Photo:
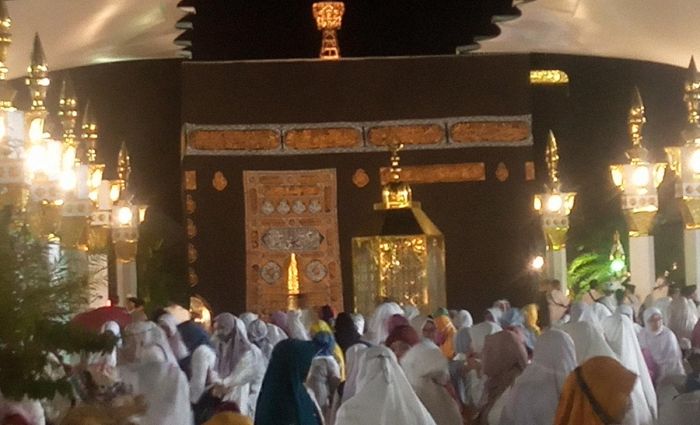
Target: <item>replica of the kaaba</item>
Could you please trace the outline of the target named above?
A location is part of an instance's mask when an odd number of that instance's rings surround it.
[[[182,64],[182,140],[183,200],[188,230],[189,278],[192,291],[218,311],[258,311],[267,313],[303,302],[311,307],[329,304],[338,310],[369,312],[382,297],[417,306],[425,313],[439,306],[477,306],[507,294],[516,299],[535,290],[527,265],[541,230],[530,201],[535,189],[530,105],[529,56],[486,55],[320,60],[250,61]],[[396,182],[409,188],[414,199],[402,208],[373,208]],[[385,277],[361,257],[374,255],[383,249],[383,265],[401,256],[400,267],[384,268]],[[391,148],[402,144],[400,174],[390,167]],[[369,282],[386,279],[388,272],[396,276],[391,285],[373,286]]]

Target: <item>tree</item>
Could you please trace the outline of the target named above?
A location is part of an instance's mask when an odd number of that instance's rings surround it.
[[[0,390],[4,397],[19,400],[25,397],[32,399],[52,398],[57,392],[67,395],[72,394],[68,378],[57,378],[49,373],[52,355],[59,359],[62,353],[95,352],[111,350],[116,342],[112,336],[94,334],[71,325],[68,319],[87,304],[89,289],[87,274],[81,274],[68,257],[63,255],[55,262],[49,258],[49,244],[32,236],[26,224],[20,219],[19,223],[15,222],[11,210],[7,209],[0,214],[0,324]]]

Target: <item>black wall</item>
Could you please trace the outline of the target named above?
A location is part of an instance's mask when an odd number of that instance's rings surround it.
[[[436,57],[354,60],[327,63],[315,61],[213,63],[188,63],[183,66],[183,123],[214,124],[294,123],[416,119],[478,115],[520,115],[530,113],[529,56]],[[404,165],[467,162],[486,162],[487,180],[482,182],[418,185],[414,186],[414,198],[423,203],[426,212],[445,235],[446,249],[448,306],[477,309],[496,298],[510,296],[519,300],[528,299],[535,279],[527,273],[527,263],[534,250],[533,241],[538,234],[537,222],[530,208],[533,183],[525,181],[524,163],[532,158],[530,147],[512,147],[406,151],[402,155]],[[201,282],[195,289],[218,310],[245,310],[245,242],[242,170],[254,170],[337,168],[338,174],[338,199],[340,243],[345,305],[350,309],[352,301],[351,237],[378,233],[381,225],[371,206],[380,200],[381,188],[378,181],[378,168],[388,164],[388,152],[283,156],[186,156],[182,168],[197,171],[198,189],[191,193],[198,206],[194,217],[199,231],[194,241],[199,255],[195,266]],[[358,167],[366,169],[372,182],[361,190],[352,184],[352,175]],[[212,188],[211,180],[215,171],[223,171],[230,186],[221,193]],[[495,178],[498,162],[504,162],[510,171],[510,178],[502,183]]]
[[[682,99],[683,68],[629,60],[577,56],[536,54],[529,57],[533,68],[562,68],[572,77],[568,88],[533,88],[521,105],[531,105],[535,139],[534,154],[521,155],[537,159],[538,179],[544,176],[543,156],[547,130],[552,127],[558,135],[561,157],[561,174],[566,188],[580,192],[573,215],[569,247],[570,260],[580,251],[591,249],[608,250],[611,235],[615,228],[624,229],[617,196],[609,180],[607,165],[623,160],[627,146],[626,119],[633,85],[639,86],[647,108],[646,143],[656,158],[663,158],[662,146],[680,144],[679,133],[686,119]],[[101,128],[100,159],[113,167],[121,140],[126,140],[132,154],[134,184],[145,199],[156,209],[162,211],[161,219],[176,226],[157,226],[159,234],[171,238],[174,252],[184,253],[180,177],[180,128],[182,107],[180,88],[183,83],[179,60],[162,60],[98,65],[69,70],[81,101],[92,99]],[[507,221],[496,221],[508,214],[512,205],[522,208],[529,204],[529,194],[518,194],[492,180],[493,165],[503,154],[488,148],[489,155],[474,149],[470,154],[486,161],[491,182],[454,184],[458,193],[468,191],[470,195],[450,198],[447,206],[433,200],[444,192],[434,190],[432,186],[414,187],[416,199],[423,201],[427,212],[443,230],[453,208],[472,209],[473,218],[488,229],[459,229],[456,237],[476,239],[469,249],[485,251],[483,263],[448,276],[452,283],[448,293],[452,307],[461,304],[479,310],[499,296],[508,295],[524,303],[526,298],[510,292],[509,277],[504,275],[497,286],[481,278],[499,265],[490,258],[510,258],[486,235],[502,227],[514,234],[521,228]],[[656,238],[657,269],[661,272],[674,261],[682,261],[682,226],[678,212],[669,198],[673,190],[664,184]],[[335,110],[333,99],[299,102],[299,110],[327,108],[333,116],[341,116],[350,111],[383,119],[383,110],[372,99],[347,110]],[[202,113],[211,113],[213,122],[238,119],[229,108],[247,109],[237,105],[237,96],[229,95],[206,106]],[[416,105],[429,103],[431,110],[443,112],[440,98],[430,99],[423,89],[414,91],[417,101],[409,104],[404,99],[391,97],[393,112],[410,113]],[[520,264],[531,246],[541,246],[541,237],[531,232],[538,224],[522,222],[526,229],[515,243],[523,252],[517,250],[512,262]],[[464,114],[472,113],[469,107],[483,101],[481,93],[459,98],[449,91],[440,94],[460,104]],[[505,83],[513,71],[508,58],[519,61],[522,56],[506,56],[503,63],[489,71]],[[360,203],[377,202],[380,196],[374,179],[372,185],[352,195]],[[327,85],[336,64],[328,64],[327,70],[307,76],[308,81]],[[55,72],[48,105],[55,112],[61,72]],[[280,117],[278,104],[261,102],[255,105],[263,114]],[[304,164],[293,164],[288,167],[307,168],[312,165],[331,166],[320,157],[309,157]],[[400,87],[400,82],[385,72],[384,78],[377,81],[378,86]],[[28,99],[21,81],[17,81],[19,107],[26,107]],[[434,76],[435,67],[419,69],[426,86]],[[407,152],[404,156],[406,164],[417,163],[423,153]],[[470,297],[463,282],[479,282],[477,295]],[[363,168],[385,163],[385,156],[375,159],[361,160]],[[492,209],[479,209],[469,202],[487,198]],[[228,238],[242,247],[244,235],[233,232]],[[244,281],[244,274],[226,271],[228,279]],[[348,184],[346,171],[339,170],[339,185]],[[172,264],[182,264],[183,254],[171,254]],[[230,255],[225,261],[243,264],[243,258]],[[199,81],[197,90],[206,90],[211,81]],[[250,166],[265,169],[272,165],[263,161]],[[517,168],[511,168],[512,179],[523,175]],[[218,79],[237,79],[237,75],[221,74]],[[538,181],[528,189],[531,193],[541,188]],[[302,118],[289,112],[289,122]],[[241,190],[240,183],[232,182],[232,190]],[[212,186],[209,181],[201,180],[200,187]],[[267,78],[261,78],[257,86],[264,86]],[[219,219],[233,222],[235,215]],[[465,76],[462,84],[469,84],[471,77]],[[453,158],[438,158],[433,158],[445,163]],[[367,229],[376,223],[367,218]],[[471,232],[478,232],[484,237],[475,238]],[[507,150],[514,156],[520,155],[514,150]],[[353,161],[347,161],[347,167],[352,169]],[[448,234],[448,253],[452,243]],[[272,121],[261,116],[260,122]],[[286,90],[276,93],[282,98]],[[186,285],[184,275],[179,284]]]

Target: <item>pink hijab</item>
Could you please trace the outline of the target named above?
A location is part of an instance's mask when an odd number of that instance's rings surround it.
[[[509,331],[503,331],[487,336],[482,353],[482,371],[488,378],[485,384],[486,403],[480,414],[482,418],[486,418],[493,405],[508,387],[512,385],[515,380],[523,371],[527,365],[528,357],[525,347],[516,335]]]

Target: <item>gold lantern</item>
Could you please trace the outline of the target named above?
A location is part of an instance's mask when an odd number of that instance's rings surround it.
[[[445,251],[444,236],[422,209],[420,203],[412,201],[412,192],[410,186],[400,180],[399,152],[401,144],[392,147],[391,166],[391,181],[385,185],[382,191],[382,202],[374,205],[374,209],[383,215],[384,220],[381,232],[377,235],[353,238],[352,243],[354,298],[355,311],[365,314],[371,313],[379,302],[389,299],[402,305],[414,305],[424,314],[428,314],[435,309],[446,305],[445,281]]]
[[[639,91],[636,87],[633,96],[633,103],[628,116],[628,130],[633,147],[626,152],[629,163],[610,166],[613,183],[622,191],[622,209],[627,222],[629,235],[633,237],[649,235],[653,225],[653,221],[658,209],[658,198],[657,189],[663,179],[666,166],[666,163],[655,163],[649,162],[649,152],[643,145],[642,129],[646,122],[645,109]]]
[[[557,251],[564,249],[565,247],[567,233],[569,229],[569,216],[575,202],[576,192],[562,192],[558,169],[559,159],[558,148],[554,134],[550,130],[546,152],[546,158],[549,180],[544,193],[536,194],[534,198],[534,208],[541,216],[542,226],[546,241],[548,250]]]

